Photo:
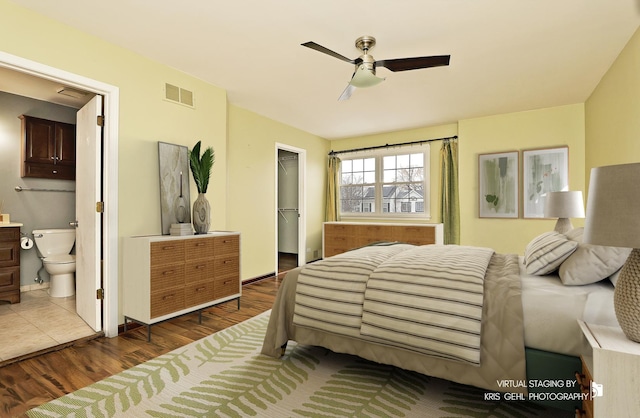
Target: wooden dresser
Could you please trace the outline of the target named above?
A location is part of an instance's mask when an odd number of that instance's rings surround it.
[[[323,227],[323,258],[328,257],[379,241],[397,241],[416,245],[443,244],[443,224],[422,224],[388,223],[342,222],[324,222]]]
[[[20,228],[21,224],[12,223],[14,224],[0,225],[0,301],[7,301],[13,303],[20,303]]]
[[[240,267],[240,234],[235,232],[212,232],[208,234],[185,236],[144,236],[125,238],[123,244],[123,312],[125,319],[125,331],[128,320],[147,325],[150,339],[150,325],[178,316],[198,311],[228,301],[241,298]]]

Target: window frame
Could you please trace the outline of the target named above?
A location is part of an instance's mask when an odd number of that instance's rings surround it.
[[[347,160],[375,158],[375,182],[373,185],[375,191],[374,206],[375,210],[370,212],[342,212],[342,197],[339,190],[337,197],[340,215],[341,219],[356,218],[406,219],[424,219],[429,220],[431,216],[430,210],[431,206],[430,191],[431,172],[430,149],[429,143],[425,143],[417,146],[397,148],[380,149],[365,151],[358,151],[350,153],[345,153],[340,156],[341,161]],[[387,183],[383,183],[383,161],[384,157],[391,156],[415,154],[424,154],[423,167],[423,202],[424,212],[388,212],[384,211],[384,206],[383,185],[388,184],[407,184],[407,182]],[[339,175],[339,184],[338,191],[342,186],[342,165],[341,163]]]

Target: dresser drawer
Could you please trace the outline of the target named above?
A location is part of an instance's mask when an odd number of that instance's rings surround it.
[[[185,308],[184,287],[179,288],[175,288],[162,291],[151,294],[150,313],[151,318],[154,318],[176,312]]]
[[[19,241],[20,237],[20,228],[16,227],[3,227],[1,228],[0,229],[0,241]]]
[[[20,266],[15,266],[13,267],[6,267],[0,268],[0,292],[11,290],[19,290],[20,278]]]
[[[185,270],[185,284],[188,285],[191,283],[206,280],[213,279],[214,271],[214,261],[210,259],[202,259],[200,260],[190,261],[186,263]]]
[[[239,255],[229,255],[227,256],[219,257],[214,260],[214,274],[217,276],[225,276],[239,271]]]
[[[19,240],[15,240],[14,242],[0,242],[0,267],[20,266],[20,247]]]
[[[215,299],[215,284],[213,280],[208,281],[190,284],[185,287],[185,303],[186,307],[190,307],[209,302]]]
[[[239,276],[230,276],[225,278],[217,278],[215,281],[215,298],[221,298],[227,296],[233,295],[239,293]]]
[[[214,256],[214,248],[215,238],[198,238],[198,239],[185,240],[185,257],[187,261],[197,259],[205,258]]]
[[[215,243],[214,256],[220,256],[232,254],[239,254],[239,236],[235,235],[230,236],[218,237],[215,238]]]
[[[185,268],[184,264],[167,264],[155,267],[151,267],[150,284],[150,288],[151,292],[155,292],[170,288],[184,286],[185,282]]]
[[[173,241],[155,242],[151,242],[150,261],[151,265],[154,266],[164,264],[169,264],[179,262],[183,262],[185,258],[185,245],[184,240],[171,240]]]

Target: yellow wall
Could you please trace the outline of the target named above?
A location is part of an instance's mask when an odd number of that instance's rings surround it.
[[[465,245],[488,246],[499,252],[522,254],[528,242],[534,237],[543,232],[553,230],[556,220],[522,219],[522,208],[519,219],[497,219],[479,218],[478,189],[478,154],[541,148],[546,148],[569,145],[569,176],[570,190],[584,190],[584,107],[581,103],[572,105],[465,120],[459,122],[460,179],[461,231],[461,243]],[[573,224],[577,226],[582,224],[582,220],[574,219]],[[520,153],[520,173],[522,173],[522,157]],[[520,194],[522,194],[522,179],[520,179]]]
[[[212,205],[212,228],[226,229],[227,160],[226,155],[226,91],[207,83],[39,15],[4,0],[0,0],[0,13],[2,20],[0,27],[0,50],[27,59],[119,87],[120,91],[119,138],[119,218],[118,233],[119,237],[143,234],[161,234],[157,141],[170,142],[191,147],[201,139],[204,146],[212,146],[216,153],[216,161],[207,195]],[[194,91],[196,107],[192,109],[163,100],[163,87],[166,82]],[[193,179],[191,183],[191,199],[198,197]],[[120,253],[119,277],[122,277],[122,258]]]
[[[313,260],[314,251],[321,255],[321,226],[324,219],[325,208],[324,203],[326,176],[327,154],[329,150],[329,143],[324,139],[261,116],[230,104],[229,109],[229,139],[228,154],[229,192],[227,196],[228,228],[242,232],[242,279],[258,277],[276,271],[276,241],[277,215],[275,209],[276,187],[276,143],[306,150],[306,249],[310,249],[306,254],[307,261]]]
[[[586,102],[585,106],[586,122],[586,176],[588,181],[590,169],[600,166],[636,162],[640,162],[640,29],[638,29]]]
[[[333,151],[341,151],[366,147],[375,146],[449,137],[454,136],[458,134],[458,127],[456,123],[432,127],[426,127],[366,136],[346,138],[332,141],[330,146]],[[430,143],[430,183],[431,218],[427,220],[411,219],[410,222],[417,222],[440,223],[441,219],[440,209],[438,204],[440,195],[440,178],[439,155],[441,145],[441,141],[435,141]],[[352,221],[371,221],[371,219],[353,218],[351,219],[341,219]],[[400,222],[409,222],[405,219]]]
[[[207,194],[212,206],[214,228],[226,228],[226,206],[224,200],[218,197],[226,195],[226,91],[202,81],[39,15],[4,0],[0,0],[0,12],[3,22],[0,26],[0,50],[15,55],[119,87],[120,91],[119,168],[119,236],[161,233],[157,141],[171,142],[191,147],[201,139],[204,146],[213,146],[217,156],[210,188]],[[163,100],[163,88],[165,81],[194,91],[196,108],[192,109]],[[193,200],[198,196],[194,184],[191,180],[191,196]]]

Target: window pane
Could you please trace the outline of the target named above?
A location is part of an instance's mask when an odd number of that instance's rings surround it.
[[[375,171],[375,158],[368,158],[364,160],[364,170],[367,171]]]
[[[420,213],[424,212],[424,205],[423,188],[422,183],[412,183],[404,185],[384,185],[383,188],[384,193],[383,200],[383,207],[388,206],[388,211],[391,212]]]
[[[397,167],[400,168],[409,168],[409,155],[398,155],[397,158]]]
[[[372,186],[344,186],[340,188],[341,202],[341,211],[344,213],[354,213],[375,211],[375,188]]]
[[[424,154],[420,153],[418,154],[411,154],[410,157],[410,161],[411,167],[424,167]]]
[[[387,183],[396,181],[396,171],[395,169],[391,170],[386,170],[386,168],[383,172],[383,182]]]
[[[396,167],[396,157],[394,156],[385,156],[383,159],[383,169],[395,169]]]

